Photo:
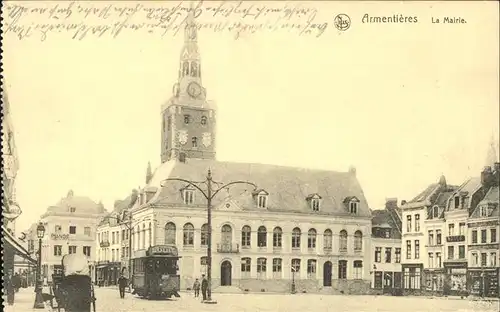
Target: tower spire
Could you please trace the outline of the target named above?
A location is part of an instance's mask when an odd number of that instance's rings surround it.
[[[149,183],[151,180],[153,175],[152,173],[151,164],[149,161],[148,163],[146,175],[146,184],[150,184]]]
[[[202,87],[201,70],[201,61],[198,46],[198,26],[196,22],[196,17],[200,4],[195,7],[191,1],[184,24],[184,43],[181,51],[178,76],[178,82],[174,85],[173,94],[174,98],[177,98],[178,102],[182,102],[183,105],[202,108],[206,106],[206,90]]]
[[[485,166],[492,166],[495,164],[494,163],[498,162],[497,153],[497,148],[496,141],[495,141],[493,133],[492,133],[487,153],[486,161]]]

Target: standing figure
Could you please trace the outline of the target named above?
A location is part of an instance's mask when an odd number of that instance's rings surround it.
[[[200,287],[200,283],[198,278],[196,278],[195,283],[194,281],[193,287],[195,298],[198,297],[199,297]]]
[[[208,281],[205,277],[205,276],[203,273],[202,278],[201,287],[203,299],[203,301],[207,300]]]
[[[127,287],[128,283],[127,279],[121,274],[118,280],[118,284],[119,288],[120,298],[124,299],[123,298],[125,297],[125,288]]]
[[[15,292],[14,277],[11,271],[10,271],[5,278],[4,284],[5,282],[5,288],[7,295],[7,301],[8,305],[13,305],[14,303],[15,296]]]

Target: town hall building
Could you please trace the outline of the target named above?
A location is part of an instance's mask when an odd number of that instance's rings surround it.
[[[134,220],[146,220],[133,223],[131,254],[152,245],[175,244],[180,251],[179,272],[182,289],[191,288],[195,279],[206,273],[208,232],[207,217],[207,200],[197,188],[181,181],[164,181],[169,178],[179,178],[196,182],[205,181],[210,170],[214,189],[231,182],[241,182],[220,190],[212,202],[212,288],[231,286],[250,291],[290,291],[293,282],[298,292],[351,293],[365,292],[370,288],[371,224],[371,213],[354,168],[341,172],[261,164],[218,161],[216,157],[216,138],[217,112],[214,105],[207,100],[202,81],[202,69],[197,41],[197,29],[193,17],[189,17],[186,28],[184,42],[179,63],[178,80],[173,87],[173,94],[161,109],[161,165],[147,175],[146,185],[139,190],[128,210]],[[196,183],[201,190],[207,191],[206,183]],[[126,266],[127,261],[122,261],[122,266]]]

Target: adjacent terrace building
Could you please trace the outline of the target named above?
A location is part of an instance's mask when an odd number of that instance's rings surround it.
[[[372,210],[372,253],[373,257],[372,266],[372,288],[379,290],[383,293],[390,293],[397,294],[401,293],[402,287],[401,252],[401,212],[397,202],[397,198],[390,198],[386,200],[385,210]]]
[[[443,205],[443,202],[454,187],[448,185],[444,176],[441,176],[438,183],[431,184],[415,198],[407,202],[402,203],[402,218],[403,224],[402,243],[403,255],[402,259],[403,281],[403,286],[406,294],[418,294],[425,290],[424,283],[426,280],[423,272],[429,268],[429,261],[428,257],[432,257],[433,268],[441,266],[442,252],[441,247],[443,234],[441,225],[437,226],[431,223],[429,228],[435,232],[429,233],[425,227],[426,223],[424,221],[428,216],[428,211],[433,211],[432,216],[437,215],[438,217],[441,210],[437,209],[435,214],[433,210],[437,206],[438,208]],[[436,240],[432,242],[429,251],[424,246],[434,234]],[[436,282],[438,287],[440,282]]]
[[[469,237],[468,246],[468,289],[471,294],[489,297],[499,297],[499,285],[500,263],[499,259],[500,253],[499,237],[500,229],[499,196],[500,165],[497,161],[492,169],[491,167],[486,167],[481,174],[481,181],[486,194],[473,210],[468,222]]]

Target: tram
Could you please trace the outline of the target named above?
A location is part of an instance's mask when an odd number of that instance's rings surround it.
[[[152,299],[169,298],[173,296],[180,297],[179,293],[180,287],[180,277],[178,274],[178,261],[180,258],[178,255],[178,248],[174,245],[157,245],[149,247],[146,251],[145,249],[135,251],[132,258],[132,283],[133,293],[147,299]]]

